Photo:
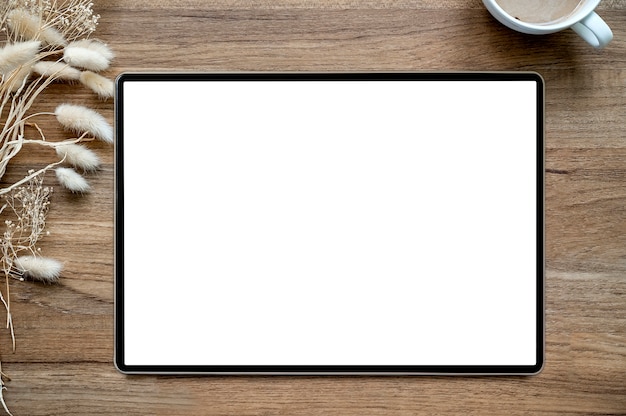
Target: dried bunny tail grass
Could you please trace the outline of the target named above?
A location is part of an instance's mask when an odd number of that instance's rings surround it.
[[[88,43],[87,46],[82,46],[84,42],[78,41],[70,43],[65,49],[63,57],[64,61],[71,65],[93,71],[101,71],[108,68],[111,61],[96,48],[91,48]]]
[[[60,124],[66,128],[79,133],[86,132],[105,142],[109,143],[113,142],[113,127],[108,123],[104,117],[95,111],[83,106],[68,104],[61,104],[56,108],[55,113],[56,117]]]
[[[34,61],[41,47],[41,41],[25,41],[23,42],[17,42],[9,44],[0,49],[0,73],[5,74],[16,68],[29,62]]]
[[[7,14],[7,25],[11,30],[13,32],[27,39],[33,39],[37,37],[41,29],[42,23],[40,18],[31,14],[25,10],[19,9],[15,9]]]
[[[113,81],[112,81],[107,78],[93,72],[89,71],[85,71],[80,74],[80,79],[81,83],[88,87],[96,93],[102,98],[111,98],[114,96],[115,90]]]
[[[61,32],[51,26],[45,24],[40,17],[32,14],[25,10],[19,9],[14,9],[7,16],[7,24],[11,31],[26,39],[38,39],[51,46],[65,46],[67,42]]]
[[[47,283],[54,283],[58,281],[63,267],[62,263],[54,259],[40,256],[21,256],[16,258],[15,259],[13,265],[22,276]]]
[[[65,158],[65,161],[77,168],[80,168],[86,171],[93,171],[98,169],[101,162],[97,155],[89,149],[79,144],[64,144],[62,145],[56,146],[56,152],[59,157]]]
[[[39,61],[31,68],[38,74],[45,77],[53,77],[59,80],[72,81],[79,80],[81,73],[81,71],[68,65],[65,63],[54,61]]]
[[[72,192],[77,193],[84,193],[90,191],[90,187],[87,181],[79,174],[74,170],[70,168],[64,168],[60,167],[55,169],[55,173],[58,180],[61,185]]]
[[[114,54],[107,44],[93,39],[83,39],[72,42],[67,46],[74,47],[78,47],[93,51],[98,53],[106,59],[110,61],[114,58]]]

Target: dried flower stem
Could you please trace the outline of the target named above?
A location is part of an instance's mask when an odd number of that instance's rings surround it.
[[[4,381],[5,378],[10,381],[10,377],[6,376],[2,371],[2,366],[0,361],[0,402],[2,405],[6,413],[10,416],[12,416],[12,414],[9,410],[5,402],[4,398],[3,393],[6,389]]]
[[[52,163],[41,169],[33,172],[29,172],[29,175],[17,182],[5,188],[0,189],[0,196],[11,192],[15,189],[31,180],[39,175],[40,175],[64,162],[64,158],[62,160]]]

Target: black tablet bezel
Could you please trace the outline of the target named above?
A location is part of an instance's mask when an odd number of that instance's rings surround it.
[[[544,83],[540,75],[532,72],[464,72],[435,73],[124,73],[116,79],[115,120],[116,141],[115,168],[115,334],[114,363],[121,372],[128,374],[241,374],[338,375],[352,374],[397,375],[403,374],[412,375],[531,375],[539,373],[543,368],[545,357],[545,323],[544,300],[545,273],[544,178]],[[537,220],[536,265],[536,363],[532,365],[444,365],[318,366],[305,365],[275,366],[258,365],[244,366],[192,365],[126,365],[124,355],[124,218],[123,214],[124,194],[124,86],[125,82],[159,81],[334,81],[342,81],[509,81],[532,81],[536,83],[536,104],[537,118],[536,135],[537,197],[536,216]]]

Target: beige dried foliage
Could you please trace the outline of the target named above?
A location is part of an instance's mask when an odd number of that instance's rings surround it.
[[[3,0],[3,4],[0,4],[0,26],[4,27],[10,25],[7,21],[9,13],[19,10],[24,15],[34,16],[36,19],[30,19],[31,24],[38,24],[39,28],[32,26],[29,31],[30,35],[38,33],[43,29],[50,28],[60,33],[67,43],[82,38],[87,38],[96,30],[100,16],[93,11],[94,2],[87,0]],[[10,32],[10,40],[19,40],[26,35]]]
[[[36,243],[46,234],[44,230],[52,188],[43,184],[45,172],[55,170],[53,181],[72,192],[83,193],[92,189],[85,177],[71,168],[58,166],[65,163],[82,170],[85,175],[98,169],[101,161],[95,153],[79,143],[87,143],[94,138],[113,143],[113,129],[104,117],[94,110],[75,104],[63,104],[43,112],[32,112],[35,103],[51,101],[39,99],[54,81],[77,81],[90,88],[101,97],[112,96],[110,81],[98,74],[85,73],[64,61],[78,62],[91,71],[98,71],[109,66],[113,53],[104,43],[88,39],[95,30],[100,16],[93,12],[93,3],[88,0],[0,0],[0,36],[7,36],[4,41],[0,40],[0,178],[5,180],[4,175],[11,161],[26,147],[40,146],[54,149],[56,153],[38,152],[38,156],[49,153],[53,159],[47,165],[25,172],[22,179],[9,183],[4,182],[0,189],[0,214],[6,229],[0,238],[2,254],[0,261],[6,284],[5,290],[0,290],[0,299],[6,310],[8,327],[15,349],[15,336],[10,304],[10,281],[30,279],[52,284],[61,277],[63,264],[57,260],[43,256]],[[45,129],[56,118],[65,128],[78,135],[59,141],[47,140]],[[6,379],[0,363],[0,403],[9,415],[3,394]],[[84,50],[97,58],[90,61],[84,59]],[[81,85],[67,85],[68,93]],[[32,163],[42,163],[37,159]]]
[[[23,65],[10,72],[5,78],[5,85],[8,90],[13,93],[17,91],[22,88],[25,84],[32,71],[30,65]]]
[[[54,27],[47,24],[40,15],[34,15],[23,9],[15,9],[8,13],[7,23],[8,27],[16,37],[23,39],[40,40],[46,45],[57,46],[65,46],[67,43],[62,33]]]

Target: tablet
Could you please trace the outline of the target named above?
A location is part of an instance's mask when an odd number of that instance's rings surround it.
[[[537,374],[544,362],[544,86],[537,73],[125,73],[116,80],[115,260],[115,365],[123,373],[283,374]]]

